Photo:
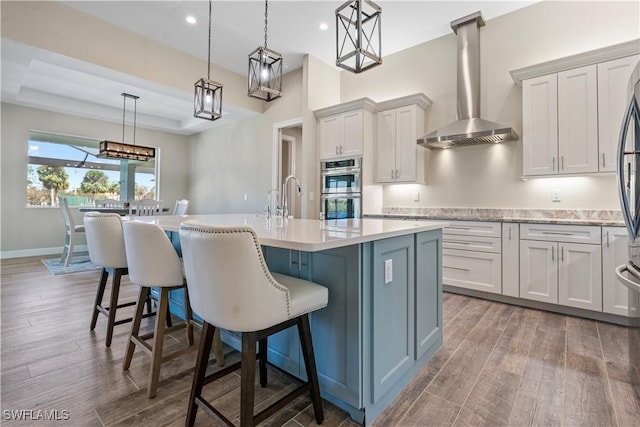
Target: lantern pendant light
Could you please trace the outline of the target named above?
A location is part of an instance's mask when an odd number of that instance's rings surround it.
[[[336,65],[354,73],[365,71],[382,63],[381,50],[381,7],[370,0],[349,0],[336,9]]]
[[[211,47],[211,27],[212,1],[209,0],[209,16],[208,39],[208,62],[207,77],[199,79],[195,84],[194,103],[194,116],[196,117],[213,121],[222,117],[222,91],[223,85],[210,79]]]
[[[281,54],[267,48],[268,16],[268,0],[265,0],[265,16],[264,39],[264,46],[259,47],[249,54],[248,75],[248,96],[258,98],[269,102],[281,96],[282,94],[282,58]]]

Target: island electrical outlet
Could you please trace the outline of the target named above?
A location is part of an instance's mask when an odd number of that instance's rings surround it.
[[[393,272],[392,259],[388,259],[384,261],[384,266],[385,282],[383,283],[387,284],[390,283],[393,279]]]

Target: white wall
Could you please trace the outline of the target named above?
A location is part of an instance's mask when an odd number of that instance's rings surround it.
[[[513,127],[522,136],[521,89],[514,84],[509,74],[510,70],[635,39],[640,36],[640,2],[566,2],[545,1],[489,21],[481,30],[481,113],[483,118]],[[521,180],[522,168],[522,146],[520,140],[503,144],[465,147],[441,151],[429,151],[426,155],[428,173],[426,185],[389,185],[384,187],[384,206],[437,207],[554,208],[619,209],[614,176],[609,176]],[[456,119],[456,37],[451,34],[384,58],[383,65],[358,75],[343,72],[341,82],[342,102],[366,96],[379,101],[419,92],[424,93],[434,101],[427,113],[426,131],[434,130]],[[551,202],[552,189],[561,189],[562,202]],[[420,202],[413,202],[415,193],[420,193]]]
[[[1,140],[0,144],[2,180],[0,184],[2,202],[0,207],[1,227],[0,246],[3,257],[47,253],[53,253],[63,247],[65,232],[63,219],[58,208],[46,207],[26,207],[26,191],[28,152],[28,139],[29,129],[101,139],[106,138],[116,140],[121,138],[122,126],[117,124],[2,103],[1,108]],[[189,186],[189,175],[188,171],[189,149],[187,137],[137,128],[136,133],[136,144],[159,147],[160,175],[159,196],[171,210],[176,199],[180,199],[188,196]],[[74,217],[81,224],[81,213],[74,209]],[[127,135],[131,135],[131,129],[127,129]]]

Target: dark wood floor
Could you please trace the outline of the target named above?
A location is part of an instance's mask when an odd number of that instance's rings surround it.
[[[640,370],[629,362],[629,343],[640,344],[639,330],[450,294],[444,294],[444,345],[420,374],[376,421],[377,426],[553,425],[574,426],[640,426]],[[111,349],[104,348],[105,318],[101,316],[93,334],[87,330],[98,277],[97,272],[52,276],[37,257],[1,261],[1,344],[0,365],[2,425],[141,426],[183,426],[195,357],[194,353],[163,365],[157,397],[151,400],[145,397],[149,358],[138,350],[128,373],[121,368],[129,325],[117,326]],[[236,420],[239,413],[239,376],[231,375],[208,388],[208,396],[229,417]],[[262,424],[271,426],[297,426],[314,425],[309,398],[302,397]],[[256,402],[265,405],[291,387],[290,380],[271,370],[267,389],[257,388]],[[57,411],[61,421],[9,420],[12,411],[32,410],[32,417],[39,415],[38,410]],[[325,401],[326,426],[354,426],[346,413]],[[138,289],[124,281],[122,299],[134,299]],[[166,347],[180,346],[185,340],[183,334],[173,334]],[[200,410],[196,425],[214,425]],[[238,355],[229,349],[227,359],[232,360]],[[639,345],[633,353],[640,360]]]

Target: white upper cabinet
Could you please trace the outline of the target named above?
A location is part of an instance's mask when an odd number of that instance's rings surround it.
[[[363,156],[369,145],[373,146],[373,119],[376,104],[368,98],[364,98],[353,101],[325,108],[315,111],[318,122],[318,152],[320,160]]]
[[[598,127],[599,149],[599,172],[616,172],[616,154],[621,124],[627,105],[627,87],[631,72],[640,59],[640,55],[635,55],[598,64],[597,69],[598,77]],[[633,135],[627,135],[628,140],[633,140]]]
[[[615,172],[616,151],[618,135],[626,104],[626,88],[630,74],[639,57],[637,40],[627,42],[511,71],[514,81],[523,88],[523,176],[570,175]]]
[[[598,171],[598,132],[597,89],[596,66],[590,65],[558,73],[558,152],[560,163],[557,173],[564,174],[592,173]]]
[[[376,183],[390,183],[411,182],[424,183],[424,148],[417,145],[417,138],[423,135],[425,110],[432,102],[425,96],[420,94],[385,102],[378,105],[376,141]]]
[[[527,176],[536,175],[548,175],[557,173],[558,128],[557,79],[557,74],[528,79],[523,82],[523,174]]]

